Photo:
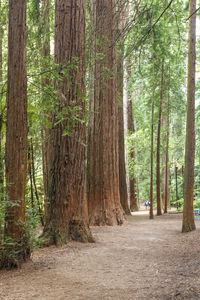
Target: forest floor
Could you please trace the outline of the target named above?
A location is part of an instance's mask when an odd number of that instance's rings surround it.
[[[93,244],[84,244],[72,242],[61,248],[52,247],[35,250],[30,261],[25,264],[18,270],[0,272],[0,300],[28,300],[32,299],[45,300],[69,300],[107,300],[111,299],[115,300],[156,299],[164,300],[171,299],[185,299],[189,300],[200,299],[200,220],[196,221],[197,231],[181,234],[182,214],[168,214],[149,220],[147,211],[141,211],[128,217],[126,222],[123,226],[113,227],[101,227],[91,228],[97,242]]]

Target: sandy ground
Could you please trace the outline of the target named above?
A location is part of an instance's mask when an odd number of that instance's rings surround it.
[[[96,239],[96,244],[83,244],[72,242],[62,248],[51,247],[34,251],[31,261],[23,265],[21,269],[12,271],[0,271],[0,300],[23,300],[36,299],[40,300],[47,299],[63,300],[68,299],[73,300],[78,299],[83,300],[132,299],[158,299],[162,300],[173,299],[200,299],[200,221],[196,221],[197,230],[188,234],[181,234],[182,216],[169,214],[150,220],[146,211],[129,216],[124,226],[112,227],[91,228]]]

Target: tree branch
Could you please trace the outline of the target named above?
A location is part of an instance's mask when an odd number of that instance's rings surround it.
[[[198,7],[186,20],[186,22],[196,13],[200,10],[200,7]]]

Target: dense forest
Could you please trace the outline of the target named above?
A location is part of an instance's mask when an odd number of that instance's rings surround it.
[[[0,268],[10,268],[19,266],[20,262],[29,258],[34,247],[43,247],[51,245],[61,246],[71,240],[83,242],[95,242],[89,226],[120,225],[124,223],[126,216],[139,209],[146,200],[150,202],[149,217],[153,220],[154,214],[161,215],[167,212],[172,206],[183,213],[182,232],[195,230],[194,208],[200,209],[200,82],[199,78],[200,24],[198,16],[200,11],[196,0],[185,1],[179,0],[54,0],[0,0]]]

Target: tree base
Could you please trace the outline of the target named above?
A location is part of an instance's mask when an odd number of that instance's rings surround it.
[[[108,226],[121,225],[124,223],[125,217],[124,213],[121,209],[117,209],[112,212],[106,210],[102,213],[103,212],[100,212],[96,214],[91,216],[89,222],[91,226]]]
[[[138,206],[133,206],[135,207],[131,207],[130,210],[131,212],[135,212],[139,211],[139,210]]]
[[[89,242],[90,243],[94,243],[95,241],[88,226],[86,225],[84,221],[78,220],[72,220],[69,225],[69,235],[72,240],[81,242],[85,243]]]
[[[192,224],[183,224],[182,229],[182,233],[190,232],[196,230],[196,228],[195,223],[190,223]]]
[[[61,246],[64,244],[67,244],[68,241],[73,240],[79,242],[87,243],[87,242],[91,243],[95,242],[95,241],[91,233],[89,226],[82,220],[78,219],[74,219],[69,222],[69,223],[66,228],[56,228],[56,231],[55,229],[50,227],[44,228],[44,231],[40,238],[44,247],[47,247],[52,245]]]
[[[131,215],[131,211],[128,209],[123,211],[125,212],[125,215]]]

